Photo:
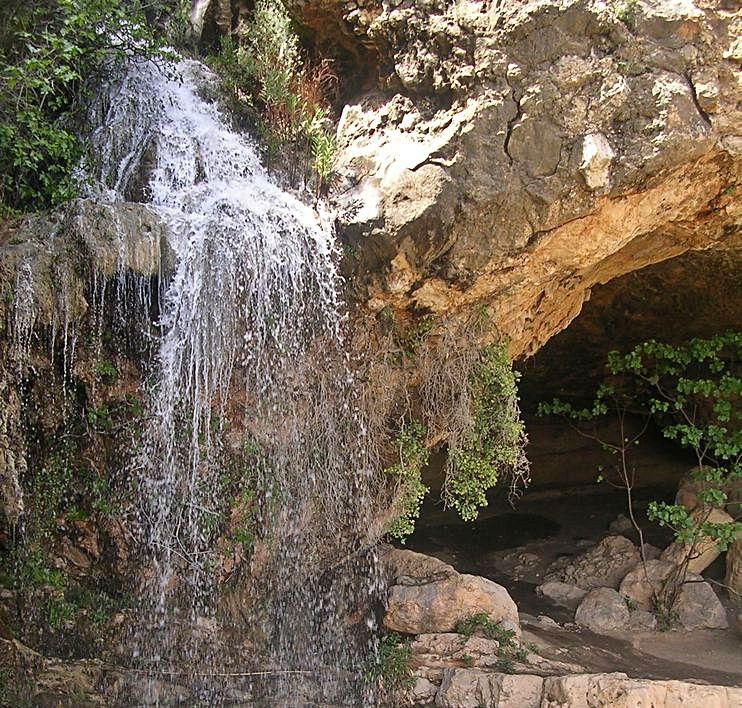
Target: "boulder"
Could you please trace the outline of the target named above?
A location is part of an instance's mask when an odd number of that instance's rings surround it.
[[[644,556],[647,561],[651,560],[655,560],[660,558],[662,551],[657,547],[653,545],[648,543],[644,543],[643,546]]]
[[[633,602],[637,609],[648,611],[653,611],[653,592],[661,589],[663,583],[673,570],[675,566],[670,561],[650,560],[645,564],[639,563],[627,573],[620,585],[619,591],[621,595]]]
[[[678,614],[678,620],[683,627],[688,630],[708,628],[715,629],[723,629],[728,627],[728,621],[726,612],[718,597],[709,583],[705,582],[698,576],[688,576],[687,580],[680,592],[678,599],[673,609]]]
[[[742,533],[733,542],[727,551],[726,560],[726,570],[725,583],[729,590],[730,599],[736,604],[742,605]]]
[[[587,628],[597,633],[602,633],[626,629],[630,620],[630,614],[625,599],[615,590],[611,588],[598,588],[589,592],[581,602],[575,613],[575,622],[579,625]]]
[[[471,666],[490,668],[496,666],[499,656],[499,643],[495,640],[474,636],[468,637],[455,633],[418,634],[411,644],[411,665],[416,666],[423,666],[431,668],[444,668],[459,665],[463,662],[467,662]]]
[[[680,706],[711,708],[736,708],[742,704],[742,689],[722,686],[708,686],[676,681],[655,681],[630,678],[621,673],[606,674],[587,674],[548,678],[544,680],[543,698],[540,704],[541,708],[604,708],[608,706],[615,708],[673,708]]]
[[[630,519],[624,514],[619,514],[616,518],[609,526],[609,532],[613,534],[623,534],[632,532],[633,528],[633,525]]]
[[[517,608],[505,588],[485,578],[463,574],[458,574],[439,580],[414,584],[397,584],[390,589],[384,623],[385,629],[411,634],[417,634],[453,631],[459,622],[479,613],[486,613],[492,621],[502,623],[503,627],[520,633]]]
[[[381,547],[379,554],[387,575],[394,584],[420,584],[457,576],[458,572],[451,566],[436,558],[409,550],[396,548],[387,545]]]
[[[528,675],[513,675],[498,673],[489,673],[474,669],[457,668],[445,670],[442,684],[436,696],[435,705],[444,708],[477,708],[481,706],[496,706],[500,708],[539,708],[541,701],[543,677]]]
[[[553,564],[551,571],[546,574],[545,578],[547,582],[558,581],[575,585],[585,590],[602,587],[618,588],[621,581],[628,571],[636,565],[641,559],[638,549],[630,540],[622,536],[616,535],[606,537],[591,549],[578,556],[562,567]]]
[[[409,690],[408,695],[409,700],[414,706],[428,704],[433,702],[438,691],[438,686],[424,677],[416,677],[412,686]]]
[[[537,593],[553,602],[554,604],[572,609],[576,609],[587,593],[587,591],[575,585],[556,581],[549,581],[535,588]]]
[[[715,541],[707,537],[703,537],[694,544],[693,548],[676,541],[666,548],[659,558],[678,564],[682,563],[689,553],[693,556],[688,564],[688,570],[692,573],[699,574],[709,566],[721,553]],[[699,507],[690,513],[695,523],[706,521],[713,523],[724,524],[735,521],[729,514],[720,509],[711,509]]]
[[[726,628],[728,624],[725,610],[710,585],[697,575],[688,573],[672,610],[676,615],[679,622],[685,629],[714,628]],[[658,591],[676,567],[672,562],[660,560],[646,562],[646,570],[640,563],[628,573],[621,584],[620,593],[634,603],[638,610],[653,611],[652,600],[653,588]]]
[[[628,630],[632,632],[655,631],[659,625],[656,617],[653,613],[643,610],[630,611],[630,616]]]

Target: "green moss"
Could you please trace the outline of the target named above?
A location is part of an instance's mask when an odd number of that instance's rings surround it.
[[[112,385],[118,380],[118,369],[110,360],[101,360],[96,365],[95,370],[97,378],[103,383],[107,385]]]
[[[529,648],[518,643],[515,630],[504,628],[501,623],[493,621],[487,613],[476,613],[460,621],[456,626],[455,631],[467,637],[477,634],[498,642],[498,653],[497,668],[504,673],[512,673],[515,667],[515,662],[526,662],[528,657]]]

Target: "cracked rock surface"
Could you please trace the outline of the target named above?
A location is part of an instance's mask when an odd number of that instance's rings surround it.
[[[739,99],[740,17],[722,0],[629,3],[588,0],[546,0],[509,3],[468,0],[429,0],[417,2],[353,0],[335,3],[307,0],[287,3],[299,18],[322,16],[325,30],[356,44],[377,63],[376,89],[356,96],[345,106],[338,129],[340,181],[334,196],[359,298],[374,312],[388,306],[398,315],[409,313],[457,314],[486,305],[497,330],[510,338],[512,355],[529,355],[577,316],[593,285],[694,249],[739,248],[740,207],[735,195],[742,141]],[[316,41],[322,43],[322,28],[316,28]]]

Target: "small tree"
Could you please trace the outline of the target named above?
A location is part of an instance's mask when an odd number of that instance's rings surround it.
[[[711,522],[712,509],[726,507],[728,500],[728,491],[742,475],[741,455],[742,451],[742,414],[738,407],[742,386],[738,371],[742,349],[742,332],[729,332],[707,339],[694,339],[676,347],[653,340],[642,343],[625,355],[615,351],[609,353],[607,367],[609,376],[597,392],[591,407],[579,409],[558,399],[539,405],[540,414],[565,416],[583,435],[591,438],[617,457],[616,471],[620,486],[626,488],[628,513],[643,545],[643,533],[634,513],[632,495],[636,471],[631,459],[631,450],[645,432],[650,418],[656,419],[664,436],[693,451],[698,463],[692,475],[701,487],[698,496],[701,509],[693,514],[680,504],[652,501],[648,508],[648,518],[673,530],[678,543],[686,549],[680,562],[660,587],[653,587],[654,605],[660,616],[669,617],[687,576],[689,563],[699,556],[701,547],[713,540],[722,552],[727,549],[742,526],[737,520],[725,523]],[[597,427],[587,432],[585,426],[614,411],[618,421],[618,439],[608,440],[597,433]],[[637,434],[626,434],[626,415],[630,409],[644,419]],[[738,503],[733,515],[739,517]],[[646,573],[646,559],[641,549]]]

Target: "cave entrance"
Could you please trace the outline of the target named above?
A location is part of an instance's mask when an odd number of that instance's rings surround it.
[[[566,563],[609,535],[622,535],[637,544],[637,536],[627,517],[626,490],[598,481],[600,467],[612,466],[614,458],[593,441],[583,438],[563,420],[536,416],[538,404],[556,397],[576,403],[589,401],[601,380],[608,351],[616,349],[625,353],[638,343],[652,339],[677,344],[694,337],[706,337],[739,327],[742,298],[738,253],[723,251],[694,252],[636,271],[595,288],[579,316],[529,360],[518,363],[521,373],[521,405],[528,432],[532,483],[513,508],[502,491],[493,495],[478,521],[467,525],[436,502],[445,464],[445,453],[433,456],[426,481],[433,491],[425,503],[414,535],[407,540],[408,548],[440,557],[462,571],[485,576],[507,586],[522,611],[538,614],[544,611],[544,601],[534,592],[558,563]],[[646,509],[651,500],[673,502],[680,480],[694,466],[695,456],[663,438],[657,430],[649,428],[634,452],[636,475],[634,506],[654,555],[671,543],[671,532],[646,520]],[[702,574],[720,581],[724,576],[723,554]],[[550,615],[559,617],[560,609],[549,607]],[[608,418],[604,425],[607,430],[617,422]]]

